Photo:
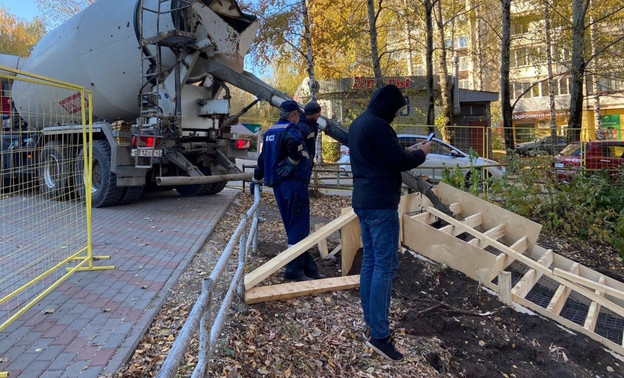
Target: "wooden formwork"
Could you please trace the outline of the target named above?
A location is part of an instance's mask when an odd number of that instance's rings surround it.
[[[399,207],[401,219],[401,244],[430,259],[458,270],[499,294],[502,301],[510,305],[520,305],[553,320],[574,331],[584,334],[624,356],[624,284],[537,245],[541,225],[445,184],[440,184],[433,190],[440,199],[454,213],[453,218],[434,208],[427,198],[417,193],[403,196]],[[352,209],[346,209],[342,215],[247,275],[245,279],[245,300],[250,303],[281,299],[336,290],[355,288],[359,286],[359,276],[347,276],[266,286],[256,285],[314,245],[321,244],[332,233],[341,231],[342,272],[345,276],[351,269],[356,252],[361,246],[359,223]]]
[[[455,213],[453,218],[433,208],[426,198],[418,195],[404,202],[402,210],[403,244],[408,248],[436,261],[460,271],[481,284],[497,292],[503,301],[510,305],[517,304],[558,322],[571,330],[584,334],[601,343],[619,354],[624,356],[624,284],[542,247],[536,244],[541,225],[444,184],[440,184],[434,190],[436,194]]]

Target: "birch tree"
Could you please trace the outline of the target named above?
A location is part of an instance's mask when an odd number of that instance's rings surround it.
[[[0,7],[0,53],[4,54],[20,56],[28,56],[34,46],[45,33],[45,28],[43,23],[37,18],[30,22],[20,20],[5,8]]]
[[[372,66],[377,88],[381,88],[383,85],[383,78],[381,70],[379,52],[378,48],[377,31],[377,20],[380,12],[381,12],[383,0],[379,0],[378,13],[375,8],[374,0],[367,0],[368,17],[370,38],[371,54]]]
[[[501,59],[500,82],[501,106],[503,122],[503,127],[505,146],[506,150],[512,150],[514,146],[512,117],[513,107],[511,106],[510,89],[510,54],[511,36],[510,32],[511,20],[511,0],[500,0],[502,12],[501,33]]]

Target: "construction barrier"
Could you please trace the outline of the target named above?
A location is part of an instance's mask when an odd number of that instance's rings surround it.
[[[2,115],[0,169],[0,217],[2,226],[0,230],[0,332],[4,329],[78,270],[112,269],[112,267],[93,267],[94,259],[107,256],[93,257],[91,245],[91,107],[91,93],[84,88],[0,66],[1,95],[3,104]],[[33,96],[15,99],[11,90],[17,85]],[[62,133],[63,125],[70,125],[75,131],[71,133]]]

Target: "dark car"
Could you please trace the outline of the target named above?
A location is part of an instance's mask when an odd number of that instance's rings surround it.
[[[557,155],[554,165],[555,171],[559,180],[567,181],[573,178],[579,171],[582,165],[587,173],[593,173],[607,170],[612,176],[619,170],[624,168],[624,141],[590,141],[588,142],[575,142],[570,144]]]
[[[552,136],[550,136],[539,138],[529,142],[520,143],[516,145],[514,150],[517,154],[525,156],[529,156],[546,155],[551,154],[553,142]],[[563,137],[558,136],[555,140],[555,150],[557,154],[559,152],[567,146],[569,142]]]

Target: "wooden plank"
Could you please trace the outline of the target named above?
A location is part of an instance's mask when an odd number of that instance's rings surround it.
[[[333,256],[334,256],[339,252],[341,251],[342,247],[342,245],[340,244],[334,248],[329,254],[328,257]]]
[[[537,273],[535,269],[529,269],[524,275],[516,284],[512,290],[512,294],[519,296],[523,298],[527,295],[540,278]]]
[[[454,234],[455,228],[453,225],[447,225],[438,229],[439,231],[453,236],[458,236]]]
[[[291,261],[302,253],[306,251],[316,244],[321,239],[326,238],[333,233],[339,230],[345,225],[357,218],[352,208],[323,227],[318,231],[310,235],[301,241],[287,249],[264,264],[246,275],[244,282],[247,291]]]
[[[362,246],[361,235],[361,230],[358,218],[356,217],[342,227],[341,232],[341,246],[342,244],[341,263],[342,275],[346,276],[351,269],[356,255],[358,251]]]
[[[517,214],[501,208],[494,204],[477,197],[444,183],[439,183],[433,190],[444,204],[459,202],[461,203],[462,213],[465,216],[470,214],[483,213],[483,229],[488,229],[499,224],[505,224],[506,230],[505,244],[509,244],[513,241],[517,240],[524,236],[528,238],[529,244],[528,248],[530,251],[537,242],[542,226],[538,223],[534,222]]]
[[[608,295],[610,295],[620,299],[624,299],[624,292],[618,290],[606,285],[604,282],[606,282],[604,276],[599,277],[603,281],[602,283],[591,280],[573,273],[567,272],[558,268],[554,268],[554,274],[558,276],[562,277],[570,281],[575,282],[589,288],[603,292]]]
[[[501,239],[505,234],[505,225],[498,225],[484,232],[484,234],[496,240]],[[476,237],[468,242],[470,244],[483,249],[489,245]]]
[[[519,253],[500,242],[484,235],[480,232],[463,224],[455,219],[432,207],[428,207],[427,211],[431,212],[438,217],[452,224],[470,234],[476,237],[480,237],[496,248],[507,254],[512,256],[529,267],[535,269],[537,273],[543,274],[556,281],[569,287],[575,291],[589,299],[598,303],[619,315],[624,317],[624,308],[613,302],[597,295],[581,286],[555,275],[551,270],[528,257]]]
[[[292,298],[299,296],[317,294],[331,291],[352,289],[359,287],[359,275],[336,277],[308,281],[287,283],[267,286],[257,286],[245,292],[245,303],[250,304]]]
[[[498,289],[499,297],[502,302],[507,305],[511,305],[511,289],[512,277],[511,272],[503,271],[498,274]]]
[[[408,248],[428,258],[448,266],[465,274],[469,277],[480,282],[488,275],[491,266],[495,260],[495,256],[478,248],[467,244],[466,242],[451,235],[445,234],[432,227],[404,216],[403,218],[404,227],[403,244]]]
[[[529,269],[529,271],[520,279],[516,285],[512,290],[512,294],[515,294],[522,297],[525,297],[540,279],[543,274],[538,272],[534,269]],[[542,265],[548,267],[553,263],[554,258],[552,249],[546,251],[546,253],[536,262]]]
[[[478,213],[470,215],[461,221],[465,226],[469,227],[474,228],[481,225],[483,222],[483,218],[481,213]]]
[[[600,305],[595,302],[592,302],[589,307],[587,316],[584,323],[583,327],[593,332],[595,329],[596,323],[599,315],[600,309]],[[595,293],[600,296],[604,296],[604,292],[596,289]],[[600,284],[604,284],[606,279],[602,276],[599,281]]]
[[[450,211],[454,214],[456,215],[461,213],[462,211],[461,203],[459,202],[456,202],[452,203],[448,206]]]
[[[327,242],[326,238],[322,238],[317,244],[317,246],[319,250],[320,257],[324,259],[328,256],[328,249]],[[320,223],[318,223],[314,225],[314,232],[316,232],[321,229],[324,224]]]
[[[492,267],[489,277],[488,282],[492,281],[499,273],[505,269],[515,261],[515,258],[504,253],[500,253],[497,257],[495,264]],[[510,248],[518,252],[523,254],[528,248],[528,239],[525,235],[511,245]]]
[[[560,284],[557,289],[551,300],[546,308],[549,311],[555,314],[555,315],[559,315],[569,296],[571,289],[563,284]],[[570,269],[571,272],[578,272],[579,268],[579,264],[575,263]]]
[[[561,316],[557,315],[526,299],[516,296],[512,296],[512,300],[520,305],[525,307],[543,316],[558,322],[568,329],[581,333],[604,345],[608,348],[621,355],[624,355],[624,347],[615,343],[608,339],[588,330],[577,324]]]
[[[410,216],[411,218],[430,225],[431,224],[435,223],[438,219],[430,213],[426,212],[425,212]]]

